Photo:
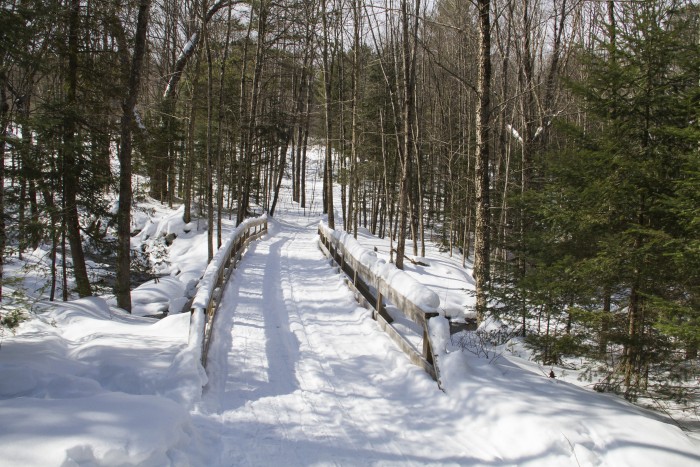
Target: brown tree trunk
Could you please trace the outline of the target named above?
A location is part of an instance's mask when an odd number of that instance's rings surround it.
[[[244,191],[250,189],[245,184],[245,180],[249,178],[248,174],[249,140],[248,136],[250,123],[250,117],[248,114],[246,79],[248,68],[249,45],[252,31],[253,21],[253,11],[251,8],[251,14],[243,47],[243,53],[240,83],[239,110],[239,140],[239,157],[238,178],[237,189],[238,187],[237,208],[237,224],[240,224],[245,218],[245,211],[242,207],[247,201],[244,196]]]
[[[195,145],[196,113],[196,92],[198,81],[197,77],[199,74],[200,61],[198,57],[195,62],[193,83],[191,87],[192,91],[190,98],[189,118],[187,128],[187,136],[185,153],[184,174],[183,172],[184,183],[183,198],[184,208],[183,221],[188,224],[192,219],[192,210],[194,183],[195,161]]]
[[[352,0],[353,22],[353,52],[352,85],[352,104],[351,108],[352,116],[351,143],[351,166],[350,170],[351,174],[349,202],[348,211],[348,230],[352,231],[355,238],[357,238],[358,228],[358,198],[359,178],[357,172],[359,134],[358,123],[358,108],[360,80],[360,32],[362,25],[362,18],[360,0]]]
[[[245,146],[245,153],[240,154],[244,158],[243,165],[243,181],[241,199],[239,204],[238,219],[238,223],[242,222],[245,218],[249,210],[250,202],[250,195],[253,173],[253,159],[256,148],[255,133],[257,124],[258,102],[262,78],[264,54],[265,54],[265,40],[267,28],[267,21],[269,2],[263,1],[259,4],[257,36],[253,78],[249,108],[247,113],[246,126],[244,133],[246,141]],[[258,170],[262,169],[259,164]]]
[[[232,24],[231,19],[232,9],[229,5],[227,19],[227,29],[223,57],[221,61],[219,84],[218,124],[217,125],[217,151],[216,168],[217,190],[217,250],[222,246],[222,222],[224,190],[223,178],[222,131],[224,116],[224,98],[225,90],[224,83],[225,73],[229,52],[229,46]]]
[[[68,114],[64,121],[64,144],[63,148],[64,164],[63,170],[65,207],[64,220],[72,257],[75,281],[78,294],[83,297],[92,295],[91,288],[87,272],[80,230],[77,200],[79,181],[78,155],[80,151],[80,142],[76,141],[76,137],[78,66],[80,11],[80,0],[71,0],[69,23],[66,110]]]
[[[280,152],[279,159],[278,177],[277,178],[274,190],[273,199],[270,209],[269,213],[272,218],[277,204],[282,182],[286,164],[287,153],[291,136],[290,132],[286,130],[284,137],[283,144]]]
[[[214,251],[214,206],[213,179],[214,163],[212,137],[213,115],[213,67],[209,33],[206,24],[202,30],[204,36],[207,65],[207,121],[206,144],[206,192],[207,214],[207,241],[208,263],[213,259]]]
[[[637,287],[633,286],[630,292],[629,307],[628,306],[627,341],[624,351],[625,360],[624,363],[624,373],[626,390],[626,394],[630,394],[632,388],[638,386],[638,380],[641,367],[642,350],[639,343],[642,324],[641,313],[641,299],[639,295]]]
[[[4,260],[6,242],[4,200],[5,155],[6,140],[7,134],[7,129],[9,122],[9,104],[7,103],[6,76],[1,66],[0,69],[0,303],[2,300]]]
[[[332,57],[329,51],[330,31],[330,26],[328,20],[327,0],[322,0],[323,43],[322,50],[323,59],[324,91],[325,127],[326,132],[325,139],[324,183],[324,210],[327,214],[328,218],[328,227],[335,229],[333,191],[332,160],[332,125],[333,121],[332,102]]]
[[[410,186],[411,167],[413,163],[414,144],[413,125],[415,109],[416,52],[417,46],[418,22],[420,7],[420,0],[415,0],[415,12],[408,12],[408,0],[401,0],[402,44],[402,74],[403,82],[402,111],[402,131],[403,135],[402,146],[403,157],[399,196],[399,222],[398,226],[396,268],[403,269],[409,204],[408,193]]]
[[[132,148],[131,144],[132,130],[134,123],[134,112],[139,90],[146,46],[146,38],[148,19],[151,0],[141,0],[139,4],[137,26],[134,41],[134,49],[131,66],[129,71],[127,95],[122,105],[121,132],[121,142],[118,156],[120,164],[119,195],[119,206],[117,216],[118,248],[117,269],[115,291],[118,306],[130,312],[131,308],[130,285],[130,240],[132,189],[131,183],[132,171]]]

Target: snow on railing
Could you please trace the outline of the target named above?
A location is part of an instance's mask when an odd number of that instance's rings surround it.
[[[441,385],[438,364],[434,350],[433,341],[442,341],[443,328],[432,325],[430,319],[439,316],[438,310],[440,302],[437,294],[394,265],[378,258],[375,252],[364,247],[350,234],[329,228],[325,223],[321,222],[318,229],[320,239],[319,244],[324,254],[333,259],[348,276],[348,284],[359,294],[358,298],[364,305],[372,307],[374,318],[382,328],[407,355],[412,362],[425,370]],[[384,298],[389,301],[408,318],[423,328],[423,347],[421,353],[402,335],[391,324],[393,318],[386,312]]]
[[[202,365],[206,366],[206,362],[216,313],[223,292],[223,288],[236,265],[241,258],[244,250],[247,245],[267,232],[267,215],[265,214],[257,218],[248,218],[236,227],[231,235],[220,248],[208,265],[200,282],[192,304],[191,313],[189,345],[195,352],[200,351]]]

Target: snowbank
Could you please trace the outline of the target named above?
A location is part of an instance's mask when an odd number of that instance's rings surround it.
[[[491,453],[498,453],[499,464],[537,465],[622,466],[685,466],[700,465],[700,446],[677,427],[655,419],[648,413],[616,397],[587,391],[555,378],[549,378],[544,372],[538,375],[519,367],[511,361],[507,355],[491,354],[490,358],[478,357],[468,351],[464,351],[447,340],[438,349],[443,388],[451,400],[460,407],[474,442],[478,444],[480,439],[490,447]],[[429,322],[437,327],[443,325],[436,318]]]
[[[181,447],[187,443],[186,434],[192,430],[188,410],[202,393],[199,369],[186,358],[189,314],[177,314],[158,321],[129,315],[116,308],[110,308],[104,299],[92,297],[64,303],[57,303],[20,326],[16,336],[5,337],[0,350],[0,409],[3,419],[0,429],[1,465],[177,465]]]
[[[185,409],[170,400],[152,396],[136,396],[123,393],[103,393],[81,398],[55,399],[30,398],[26,397],[0,401],[0,409],[4,421],[11,420],[0,425],[0,442],[3,448],[1,465],[34,466],[62,465],[66,466],[89,465],[170,465],[174,449],[179,443],[186,442],[185,436],[189,415]]]
[[[160,313],[180,313],[183,309],[184,304],[187,302],[186,293],[186,286],[177,277],[163,277],[157,281],[153,280],[146,283],[133,290],[131,294],[132,302],[132,314],[139,316],[143,316],[156,315]]]
[[[132,291],[132,314],[139,316],[148,316],[163,313],[179,313],[194,294],[196,285],[207,265],[207,244],[208,240],[206,230],[199,230],[196,222],[187,223],[183,221],[184,209],[181,205],[177,210],[170,209],[151,199],[148,203],[141,205],[133,213],[133,231],[139,233],[131,237],[131,249],[140,253],[150,272],[160,278],[143,283]],[[224,223],[224,236],[229,227]]]

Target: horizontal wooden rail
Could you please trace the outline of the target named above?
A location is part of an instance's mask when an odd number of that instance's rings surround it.
[[[200,283],[193,301],[191,311],[190,340],[197,339],[199,344],[194,347],[201,350],[201,363],[205,368],[217,309],[222,297],[224,287],[237,263],[241,260],[242,255],[247,245],[267,232],[267,216],[263,215],[257,218],[247,219],[234,229],[233,233],[221,247],[207,267]]]
[[[321,222],[318,229],[319,237],[319,246],[326,256],[332,259],[347,276],[346,282],[357,292],[360,303],[373,310],[373,317],[381,327],[413,362],[422,368],[441,385],[439,369],[431,341],[428,323],[429,319],[438,316],[439,297],[433,292],[393,265],[378,259],[373,251],[363,247],[349,234],[331,229]],[[423,331],[422,351],[418,350],[391,325],[392,319],[385,309],[384,299],[389,301],[408,318],[420,325]]]

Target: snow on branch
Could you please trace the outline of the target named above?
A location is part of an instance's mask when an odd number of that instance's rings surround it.
[[[510,124],[506,124],[506,128],[517,141],[522,144],[523,143],[523,139],[517,130]]]
[[[178,57],[163,94],[163,99],[167,100],[173,97],[177,88],[183,72],[189,60],[194,54],[197,48],[203,28],[205,27],[217,12],[226,7],[230,7],[240,3],[244,3],[244,0],[219,0],[208,10],[203,22],[199,23],[196,29],[192,34],[180,53]]]

